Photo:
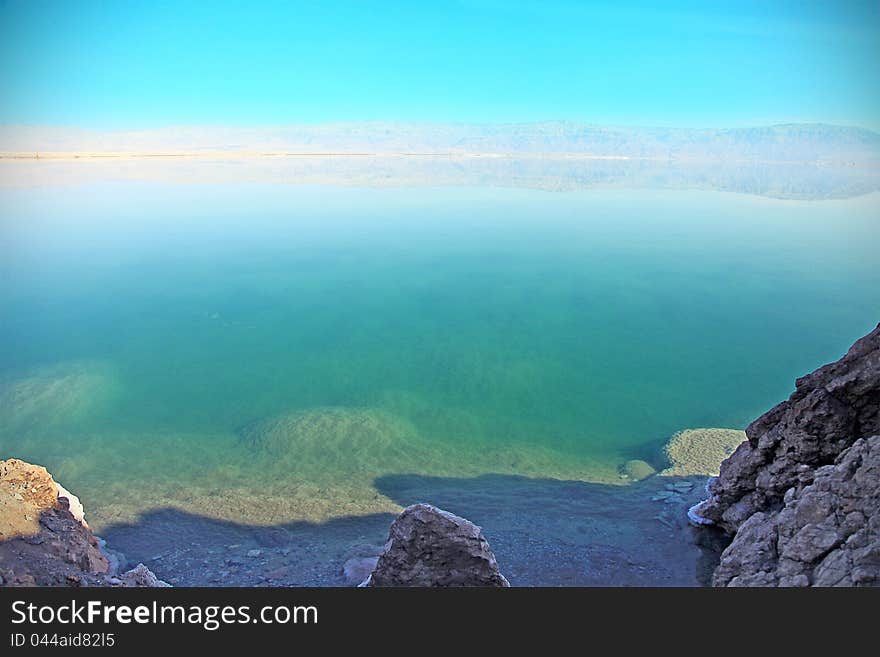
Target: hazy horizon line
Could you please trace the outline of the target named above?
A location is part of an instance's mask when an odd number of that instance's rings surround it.
[[[560,125],[628,130],[709,131],[726,131],[797,126],[819,126],[860,130],[880,135],[880,126],[871,126],[861,123],[846,121],[794,119],[774,119],[716,124],[669,124],[646,122],[637,123],[579,119],[563,119],[557,118],[495,121],[450,119],[446,120],[390,119],[373,118],[367,119],[273,122],[256,123],[240,122],[170,122],[157,125],[137,125],[104,127],[67,123],[11,122],[0,122],[0,129],[12,129],[16,128],[70,130],[89,132],[145,132],[179,128],[209,128],[264,129],[295,127],[322,127],[356,125],[364,126],[379,125],[418,126],[424,127],[439,126],[486,127]]]
[[[548,121],[544,122],[492,124],[456,123],[350,122],[264,126],[227,126],[221,125],[179,126],[134,130],[104,130],[43,126],[0,126],[0,160],[66,160],[183,158],[187,159],[270,158],[298,156],[400,156],[493,157],[652,161],[729,162],[779,164],[804,163],[859,167],[880,171],[880,133],[862,128],[820,123],[794,123],[738,128],[663,128],[606,126],[585,123]]]

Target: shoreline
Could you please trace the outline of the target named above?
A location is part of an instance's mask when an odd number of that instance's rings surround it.
[[[479,524],[496,553],[501,570],[514,586],[706,586],[720,555],[720,545],[699,533],[689,521],[687,511],[704,497],[706,484],[725,454],[719,449],[719,435],[733,442],[742,432],[718,429],[690,429],[675,433],[667,445],[666,456],[670,467],[660,472],[644,461],[638,475],[623,466],[616,482],[589,481],[536,475],[496,474],[445,476],[421,474],[386,474],[371,483],[376,498],[363,496],[356,506],[355,490],[334,492],[334,486],[310,489],[308,496],[273,484],[274,477],[255,478],[250,488],[229,488],[219,484],[214,492],[201,489],[197,480],[186,482],[171,496],[157,481],[154,490],[132,488],[129,493],[149,503],[122,514],[116,503],[87,499],[86,510],[105,556],[117,560],[120,570],[142,563],[160,580],[175,586],[356,586],[351,566],[376,557],[386,539],[389,526],[403,509],[413,504],[429,503]],[[335,501],[346,504],[335,513],[310,519],[309,504]]]
[[[514,586],[696,586],[705,585],[717,559],[687,520],[686,509],[702,497],[706,477],[665,477],[657,475],[621,487],[577,481],[494,475],[467,478],[391,475],[376,483],[381,492],[400,506],[392,510],[339,517],[320,522],[290,521],[267,525],[255,525],[214,518],[172,507],[156,507],[133,520],[97,528],[96,542],[105,558],[118,566],[104,578],[142,563],[159,579],[175,586],[355,586],[349,565],[378,555],[388,535],[388,528],[404,507],[426,502],[477,523],[496,554],[502,572]],[[35,545],[28,546],[29,557],[41,571],[27,570],[29,561],[14,558],[17,543],[31,541],[26,530],[20,538],[0,543],[0,573],[10,581],[51,575],[72,566],[55,563]],[[101,516],[101,509],[86,507],[86,517]],[[216,504],[235,504],[235,500],[219,495]],[[263,489],[253,490],[255,498],[268,495]],[[67,503],[58,513],[67,514]]]

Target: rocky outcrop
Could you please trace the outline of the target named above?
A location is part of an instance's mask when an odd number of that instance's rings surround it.
[[[784,497],[784,507],[778,512],[756,512],[740,526],[731,545],[726,549],[714,574],[713,583],[722,586],[833,586],[880,585],[880,435],[859,440],[840,455],[835,464],[818,468],[810,485],[789,488]]]
[[[77,498],[55,482],[45,468],[14,459],[0,462],[0,586],[164,586],[142,563],[137,569],[116,575],[120,556],[103,548],[103,542],[92,533],[85,521],[82,506]]]
[[[880,486],[877,437],[880,433],[880,326],[854,344],[845,357],[797,380],[794,394],[753,422],[746,430],[747,440],[721,465],[720,474],[709,486],[710,498],[691,509],[691,517],[698,523],[713,524],[734,535],[714,576],[716,585],[784,585],[879,584],[878,501]]]
[[[392,524],[386,544],[372,573],[361,586],[456,587],[505,587],[510,585],[500,572],[493,553],[480,528],[467,520],[427,504],[416,504],[405,509]]]

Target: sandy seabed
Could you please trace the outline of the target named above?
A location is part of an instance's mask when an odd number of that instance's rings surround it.
[[[661,474],[633,484],[620,474],[621,463],[572,457],[538,445],[443,444],[424,439],[412,424],[381,409],[342,407],[302,408],[254,422],[230,434],[102,433],[84,429],[85,419],[112,404],[119,387],[112,368],[104,363],[77,361],[42,369],[2,381],[0,423],[3,454],[46,464],[57,480],[81,498],[91,527],[132,562],[143,561],[162,579],[181,585],[344,585],[343,566],[348,559],[379,550],[393,517],[410,503],[429,501],[482,525],[506,574],[515,585],[618,584],[691,585],[700,583],[707,557],[686,522],[686,508],[700,499],[705,479],[741,432],[716,429],[687,430],[675,435],[666,450],[673,464]]]

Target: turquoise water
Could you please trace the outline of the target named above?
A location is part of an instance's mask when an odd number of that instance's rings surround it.
[[[497,472],[621,483],[616,471],[627,458],[654,458],[671,433],[689,427],[741,427],[790,393],[795,378],[836,357],[880,320],[880,195],[829,201],[787,201],[717,192],[598,190],[564,193],[498,188],[376,188],[239,184],[109,182],[0,189],[0,454],[43,463],[105,523],[159,505],[208,506],[212,494],[256,496],[249,484],[259,472],[266,486],[291,491],[269,514],[325,518],[383,506],[370,482],[396,472],[468,477]],[[211,512],[244,521],[268,521],[249,503]]]

